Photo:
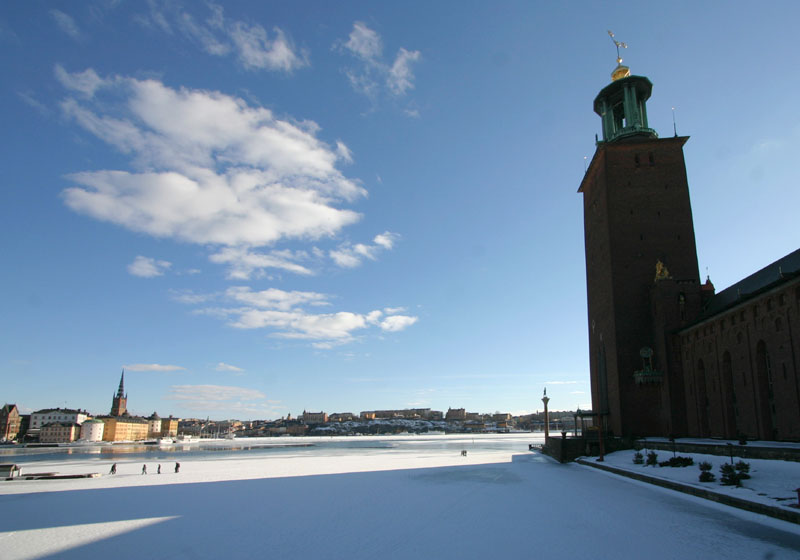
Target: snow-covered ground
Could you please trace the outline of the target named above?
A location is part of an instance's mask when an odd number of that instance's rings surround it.
[[[181,458],[181,473],[173,473],[174,463],[162,462],[162,474],[140,475],[142,461],[117,460],[118,475],[106,475],[111,462],[92,458],[35,463],[35,470],[68,473],[103,472],[103,477],[91,479],[0,482],[0,557],[4,560],[43,558],[192,559],[241,558],[420,559],[569,558],[736,558],[800,558],[800,527],[573,464],[562,465],[526,448],[536,441],[531,434],[448,440],[449,436],[421,446],[418,439],[379,438],[394,444],[387,448],[287,452],[273,455],[230,452],[209,458]],[[754,468],[752,483],[761,479],[762,467]],[[622,453],[619,462],[629,461],[632,452]],[[157,463],[148,461],[148,472],[155,473]],[[460,456],[462,443],[469,455]]]
[[[798,506],[798,495],[796,490],[800,485],[800,462],[754,459],[747,458],[745,449],[745,457],[734,454],[733,463],[744,461],[750,465],[750,479],[741,481],[741,487],[721,485],[720,466],[731,462],[729,457],[718,456],[695,453],[676,453],[682,457],[691,457],[695,464],[687,467],[666,467],[639,465],[633,463],[634,451],[622,451],[606,455],[604,463],[608,465],[709,490],[721,494],[725,494],[749,501],[788,508]],[[716,482],[705,483],[699,482],[699,464],[704,461],[714,465],[710,472],[716,476]],[[659,462],[666,461],[673,457],[673,451],[655,450]],[[590,462],[596,458],[585,458]],[[641,450],[642,455],[646,454],[645,450]]]

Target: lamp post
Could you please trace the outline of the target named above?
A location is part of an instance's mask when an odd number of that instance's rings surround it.
[[[546,394],[546,387],[545,387],[543,396],[542,401],[544,404],[544,419],[545,441],[549,436],[549,423],[548,406],[549,398]]]

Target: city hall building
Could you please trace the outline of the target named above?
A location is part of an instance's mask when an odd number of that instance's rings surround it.
[[[800,250],[795,251],[717,294],[709,279],[700,280],[688,184],[683,149],[689,137],[660,138],[648,125],[646,106],[653,86],[647,77],[632,75],[619,59],[611,81],[594,99],[594,110],[602,119],[602,137],[578,191],[583,194],[590,364],[593,411],[606,431],[617,436],[676,436],[800,440]]]

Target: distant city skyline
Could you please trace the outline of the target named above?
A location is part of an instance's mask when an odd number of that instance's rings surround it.
[[[463,407],[473,412],[535,413],[546,385],[552,410],[590,409],[582,199],[577,190],[601,126],[591,101],[609,81],[618,53],[606,30],[629,46],[619,53],[633,72],[654,82],[648,122],[662,136],[689,135],[685,153],[701,275],[721,290],[800,246],[795,214],[800,197],[795,160],[800,134],[794,91],[799,90],[794,25],[800,10],[793,2],[660,5],[433,2],[129,3],[13,3],[0,12],[0,39],[7,53],[0,108],[6,128],[4,189],[0,189],[0,242],[4,265],[0,359],[1,399],[25,412],[58,406],[107,412],[123,367],[131,414],[248,419],[280,418],[306,409],[336,412],[382,409]]]

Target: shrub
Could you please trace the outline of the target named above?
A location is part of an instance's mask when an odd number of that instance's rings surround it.
[[[749,473],[750,467],[749,463],[742,461],[738,461],[734,466],[740,480],[750,479]]]
[[[638,451],[637,450],[634,456],[633,461],[634,464],[638,464],[640,465],[644,463],[644,459],[642,453]]]
[[[662,467],[684,467],[689,466],[694,464],[693,458],[689,457],[676,456],[665,461],[658,464]]]
[[[720,466],[721,477],[720,481],[722,485],[730,485],[741,486],[741,477],[732,464],[726,463]]]
[[[655,466],[658,464],[657,457],[658,457],[655,451],[651,451],[647,453],[647,459],[646,464],[649,466]]]
[[[701,472],[699,476],[699,482],[713,482],[717,479],[714,474],[710,472],[714,466],[712,464],[706,461],[704,461],[699,463],[699,468]]]

